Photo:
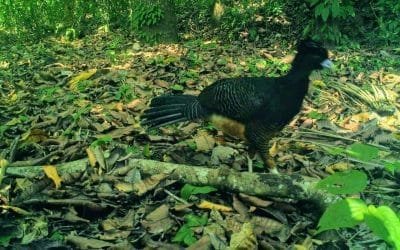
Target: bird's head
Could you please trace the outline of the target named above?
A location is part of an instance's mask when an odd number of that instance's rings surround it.
[[[296,57],[298,60],[298,66],[303,67],[309,68],[311,70],[326,68],[332,68],[333,64],[331,60],[329,60],[328,53],[327,49],[326,49],[318,42],[309,39],[303,40],[298,43],[297,48],[297,53]]]

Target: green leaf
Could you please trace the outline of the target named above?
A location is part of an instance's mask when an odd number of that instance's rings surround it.
[[[186,224],[187,226],[192,227],[204,226],[206,225],[208,221],[208,217],[207,214],[205,214],[201,217],[197,216],[193,214],[189,214],[185,216]]]
[[[329,7],[328,9],[325,5],[324,8],[322,8],[321,12],[321,16],[324,22],[326,22],[329,16]]]
[[[337,0],[332,0],[331,5],[332,17],[334,18],[341,15],[341,8],[339,4],[339,1]]]
[[[201,187],[195,186],[189,184],[185,184],[183,188],[181,190],[181,197],[186,200],[188,200],[189,199],[191,195],[200,194],[205,194],[216,191],[217,189],[213,187],[209,186],[205,186]]]
[[[309,118],[318,120],[327,119],[327,116],[324,114],[320,113],[316,111],[312,111],[306,115],[309,117]]]
[[[177,233],[172,240],[172,242],[185,243],[183,244],[190,245],[196,242],[196,238],[194,237],[194,233],[192,229],[185,224],[179,229]]]
[[[373,146],[368,145],[359,143],[353,143],[353,144],[347,147],[346,152],[349,156],[353,157],[362,161],[366,161],[367,162],[378,157],[379,153],[379,149]]]
[[[4,132],[10,127],[6,125],[0,125],[0,136],[3,136]]]
[[[368,208],[368,212],[365,216],[365,221],[368,226],[373,232],[373,233],[381,238],[390,244],[396,248],[394,249],[400,249],[400,220],[397,216],[395,212],[389,207],[385,206],[381,206],[377,208],[371,204]]]
[[[170,87],[172,90],[179,91],[183,91],[184,89],[184,87],[183,86],[178,84],[175,84]]]
[[[50,237],[51,240],[63,241],[64,239],[64,235],[59,231],[55,231]]]
[[[360,217],[360,214],[364,214],[367,210],[367,207],[363,201],[359,199],[344,199],[346,200],[341,200],[329,206],[324,213],[320,219],[318,225],[318,229],[317,234],[327,230],[334,229],[349,227],[353,227],[358,224],[362,221],[362,217]]]
[[[396,170],[400,170],[400,162],[398,161],[394,162],[386,162],[384,165],[385,169],[391,173],[394,174]]]
[[[7,247],[8,247],[10,242],[12,238],[12,235],[0,235],[0,246]]]
[[[91,147],[97,147],[103,145],[112,141],[112,137],[110,135],[106,135],[101,137],[100,137],[91,143]]]
[[[339,147],[331,146],[323,146],[323,149],[329,153],[329,154],[334,155],[339,155],[345,152],[345,149]]]
[[[344,200],[348,203],[347,204],[350,209],[351,217],[355,220],[361,222],[363,221],[367,212],[367,207],[364,201],[360,199],[354,198],[347,198]]]
[[[367,183],[367,175],[363,172],[356,170],[352,170],[344,172],[338,172],[318,182],[316,186],[318,188],[324,190],[333,194],[352,194],[360,192],[366,187]]]
[[[321,4],[319,4],[315,6],[315,12],[314,12],[316,17],[321,16],[322,14],[323,8],[324,10],[324,5],[320,3]]]
[[[143,152],[142,152],[144,157],[149,158],[150,158],[152,153],[150,149],[150,144],[146,144],[143,148]]]

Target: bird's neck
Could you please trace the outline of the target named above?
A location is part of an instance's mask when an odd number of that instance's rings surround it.
[[[309,83],[309,77],[312,71],[313,70],[309,70],[299,69],[297,66],[296,68],[292,68],[285,77],[281,78],[281,80],[282,86],[281,84],[282,91],[286,92],[287,97],[295,102],[296,102],[296,99],[300,104],[308,91]],[[288,88],[293,89],[293,91],[288,91],[287,92]]]
[[[284,78],[286,79],[282,82],[284,82],[290,85],[304,85],[305,87],[308,86],[309,80],[309,76],[311,75],[312,71],[311,69],[307,69],[295,67],[292,67],[292,68],[287,74]]]
[[[308,82],[308,78],[312,72],[313,70],[313,68],[309,67],[309,62],[308,64],[306,60],[304,60],[304,57],[297,55],[294,59],[291,66],[291,70],[288,72],[287,77],[288,78],[297,81],[307,80],[307,84]]]

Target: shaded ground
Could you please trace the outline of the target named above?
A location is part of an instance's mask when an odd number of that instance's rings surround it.
[[[145,46],[125,39],[117,34],[95,36],[72,42],[56,40],[30,45],[11,45],[0,52],[0,156],[10,162],[10,167],[59,164],[88,157],[93,166],[83,172],[62,176],[63,182],[57,185],[57,177],[45,178],[43,173],[33,178],[7,175],[1,182],[0,197],[2,209],[3,245],[31,242],[31,246],[48,247],[65,237],[71,246],[98,248],[116,246],[123,248],[155,248],[173,241],[188,243],[200,238],[199,245],[228,246],[232,233],[238,232],[244,222],[249,221],[254,225],[254,235],[247,235],[248,240],[256,236],[262,248],[286,249],[294,244],[325,248],[329,246],[343,247],[344,245],[376,248],[385,244],[363,227],[312,237],[319,215],[317,211],[303,209],[305,205],[289,200],[268,197],[258,198],[221,191],[203,190],[186,201],[182,197],[182,184],[160,176],[149,178],[134,170],[117,174],[115,169],[125,166],[128,158],[146,158],[171,162],[214,167],[223,165],[246,171],[245,145],[236,139],[225,137],[210,124],[193,122],[146,132],[139,124],[139,115],[151,97],[167,92],[197,94],[207,85],[220,78],[240,76],[279,76],[289,70],[293,46],[279,45],[263,48],[248,43],[220,44],[214,41],[194,41],[176,45]],[[282,173],[298,173],[319,178],[333,172],[356,168],[367,171],[370,182],[367,190],[359,195],[369,204],[385,204],[399,211],[399,175],[391,172],[384,160],[398,161],[400,148],[399,131],[400,55],[398,49],[377,49],[331,50],[336,67],[335,71],[315,73],[312,77],[312,87],[300,115],[272,142],[270,151]],[[328,151],[333,147],[345,147],[356,141],[377,145],[382,152],[378,160],[365,162]],[[141,183],[143,194],[131,187],[134,183]],[[202,206],[201,200],[213,203]],[[178,248],[178,244],[169,247]]]

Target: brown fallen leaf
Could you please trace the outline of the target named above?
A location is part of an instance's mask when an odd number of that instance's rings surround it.
[[[88,238],[70,234],[65,237],[65,240],[73,244],[79,249],[96,249],[109,248],[115,245],[113,244],[105,241],[94,239]]]
[[[48,139],[48,136],[46,132],[40,129],[32,129],[30,130],[29,130],[23,134],[22,133],[21,140],[23,141],[35,143],[37,143],[45,141]]]
[[[395,114],[396,115],[383,117],[379,120],[378,125],[380,128],[393,132],[397,132],[399,131],[400,123],[400,112],[398,112]]]
[[[144,180],[133,184],[134,192],[135,190],[136,195],[141,196],[151,190],[152,190],[157,187],[159,183],[163,180],[169,176],[165,174],[157,174],[145,179]]]
[[[49,165],[45,165],[47,166],[43,166],[43,170],[47,177],[51,179],[54,183],[57,190],[61,185],[62,180],[58,174],[57,169],[55,166]]]
[[[167,232],[175,223],[169,216],[169,206],[163,204],[147,215],[143,221],[142,220],[142,224],[146,229],[147,231],[152,234],[158,234]]]
[[[400,75],[394,74],[386,74],[383,78],[383,83],[388,84],[386,83],[391,83],[396,84],[400,83]]]
[[[278,144],[277,146],[277,142],[276,140],[270,148],[269,151],[269,155],[272,157],[278,156],[277,155],[279,151]]]
[[[142,103],[142,100],[140,99],[135,99],[133,100],[129,103],[125,105],[127,109],[133,109],[138,106],[138,105]]]
[[[271,233],[275,233],[280,231],[286,228],[287,227],[283,224],[275,220],[265,217],[257,216],[253,216],[250,221],[254,227],[254,231],[255,231],[257,235],[263,233],[267,233],[267,234]]]
[[[134,209],[130,209],[126,214],[125,216],[121,217],[115,217],[109,218],[105,220],[101,223],[102,228],[106,231],[109,231],[123,229],[132,229],[134,226],[135,217],[135,213]]]
[[[123,108],[124,106],[122,102],[115,102],[117,103],[113,103],[113,105],[112,109],[116,110],[117,111],[123,111]]]
[[[87,149],[86,147],[86,151],[90,165],[90,166],[95,167],[96,165],[96,161],[97,163],[96,157],[93,151],[89,146]]]
[[[136,195],[141,196],[151,190],[152,190],[157,187],[159,183],[167,177],[167,175],[163,174],[158,174],[150,177],[142,181],[137,182],[133,183],[121,182],[116,183],[115,186],[119,191],[128,193],[129,192],[135,192]]]
[[[154,84],[155,84],[160,87],[164,88],[168,88],[170,84],[166,81],[165,80],[157,79],[155,81],[154,79]]]
[[[328,173],[333,174],[338,171],[342,172],[352,168],[354,165],[348,162],[341,161],[334,164],[330,165],[325,168],[325,171]]]
[[[248,210],[249,210],[244,203],[243,203],[238,199],[236,195],[233,195],[233,207],[238,213],[244,217],[247,217],[248,215]]]
[[[255,196],[245,195],[247,194],[240,193],[239,195],[241,199],[257,207],[261,207],[265,208],[270,206],[273,202],[266,200],[261,199]]]
[[[206,209],[215,210],[223,212],[230,212],[234,210],[230,207],[218,204],[213,203],[208,201],[203,200],[196,206],[199,208]]]
[[[87,80],[88,79],[96,73],[98,71],[95,69],[91,69],[87,71],[85,71],[80,73],[74,77],[71,78],[68,83],[69,83],[69,86],[70,90],[75,91],[79,90],[78,89],[78,83],[81,81]]]
[[[256,236],[253,229],[253,225],[250,223],[244,223],[240,231],[232,234],[229,246],[229,249],[235,249],[239,250],[244,249],[242,250],[253,249],[258,249],[258,245]]]
[[[194,140],[196,144],[197,151],[203,152],[207,152],[211,150],[214,147],[215,143],[215,139],[209,134],[205,131],[199,131],[197,135],[194,138]]]
[[[355,115],[353,115],[344,119],[341,126],[346,129],[350,130],[354,132],[358,131],[362,123],[364,123],[376,117],[376,115],[367,112],[363,112]]]

